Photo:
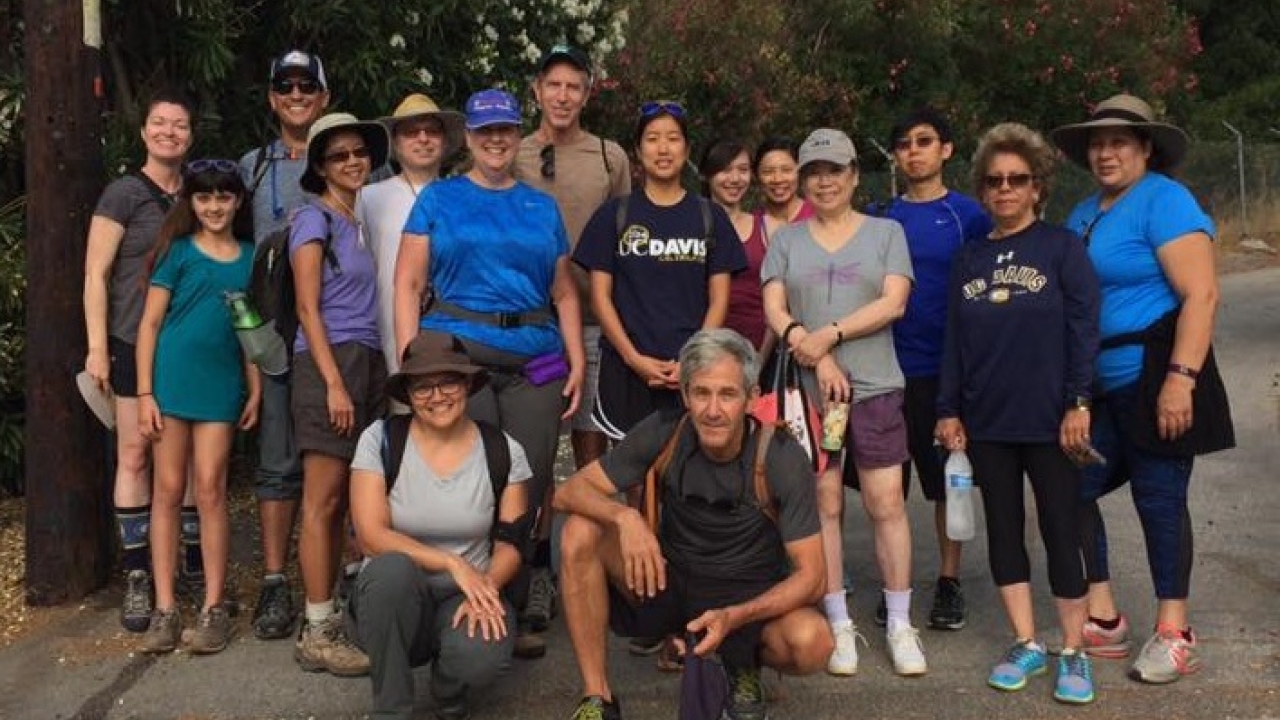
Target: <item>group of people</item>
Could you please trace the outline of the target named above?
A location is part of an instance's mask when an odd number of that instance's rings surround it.
[[[545,654],[545,632],[561,604],[584,686],[574,719],[622,717],[604,662],[609,628],[676,670],[684,657],[718,655],[729,685],[724,712],[734,720],[768,717],[759,672],[856,674],[859,640],[846,593],[843,532],[845,488],[860,492],[884,586],[876,617],[896,674],[918,677],[929,669],[911,614],[913,567],[906,501],[912,469],[934,507],[939,564],[928,624],[960,631],[968,616],[960,580],[961,544],[947,537],[943,452],[968,452],[982,496],[991,568],[1013,636],[988,676],[991,687],[1018,691],[1050,662],[1033,621],[1022,480],[1030,480],[1063,637],[1053,697],[1072,704],[1095,699],[1090,657],[1128,657],[1131,627],[1112,597],[1099,497],[1128,481],[1143,525],[1158,604],[1156,628],[1130,670],[1137,680],[1165,684],[1199,667],[1198,647],[1187,616],[1192,538],[1186,497],[1194,456],[1135,440],[1144,349],[1127,338],[1176,313],[1173,345],[1149,417],[1164,442],[1192,428],[1194,389],[1208,354],[1216,301],[1211,221],[1170,173],[1186,152],[1187,136],[1128,94],[1099,103],[1088,121],[1055,129],[1052,142],[1099,184],[1060,228],[1041,220],[1058,152],[1035,130],[1009,122],[987,130],[974,153],[974,198],[946,187],[941,174],[956,145],[947,120],[927,107],[902,118],[889,137],[907,192],[861,211],[852,206],[860,170],[853,140],[839,129],[816,129],[801,144],[773,137],[752,151],[736,139],[715,140],[701,156],[702,197],[685,189],[689,110],[670,100],[640,106],[629,152],[581,126],[596,76],[585,52],[558,44],[540,62],[533,88],[541,118],[523,138],[520,101],[502,89],[479,90],[456,113],[415,92],[377,122],[328,112],[330,85],[318,56],[294,49],[271,63],[269,97],[280,135],[236,160],[188,160],[194,112],[179,95],[157,96],[142,127],[146,163],[105,190],[89,230],[85,293],[89,374],[116,395],[118,461],[114,489],[126,580],[121,622],[153,653],[171,652],[183,642],[178,590],[192,587],[199,606],[190,651],[218,653],[234,633],[224,593],[229,542],[225,476],[235,430],[257,427],[263,578],[251,625],[260,640],[290,637],[298,615],[286,570],[296,515],[303,600],[294,656],[302,669],[373,678],[373,718],[409,718],[414,710],[413,667],[430,662],[435,716],[458,720],[509,659]],[[226,299],[247,290],[255,247],[286,231],[298,322],[287,374],[262,373],[243,357]],[[814,408],[850,407],[842,447],[820,462],[754,405],[782,374],[793,365]],[[568,426],[577,472],[557,486],[554,467],[561,426]],[[340,598],[348,537],[360,571]],[[465,147],[468,160],[448,178],[441,172]],[[559,587],[551,559],[559,530]],[[754,180],[759,207],[745,209]]]

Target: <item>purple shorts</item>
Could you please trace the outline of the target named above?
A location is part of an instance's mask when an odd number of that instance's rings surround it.
[[[895,390],[860,402],[855,402],[850,409],[848,428],[846,432],[846,455],[852,459],[854,468],[873,470],[900,465],[908,460],[909,456],[906,427],[903,412],[904,394],[902,390]]]

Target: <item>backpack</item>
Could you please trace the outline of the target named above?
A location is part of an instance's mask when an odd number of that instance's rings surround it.
[[[688,420],[688,413],[683,413],[677,423],[675,429],[650,467],[646,471],[643,487],[641,510],[652,532],[657,535],[660,517],[659,504],[661,493],[661,479],[670,465]],[[768,448],[779,426],[775,424],[760,423],[757,438],[756,454],[752,474],[752,481],[756,504],[760,511],[776,525],[778,521],[778,510],[776,500],[772,496],[765,477]]]
[[[698,196],[699,207],[703,225],[703,237],[706,253],[708,259],[715,245],[714,220],[711,207],[711,203],[707,198]],[[619,240],[627,226],[627,222],[629,207],[630,195],[625,195],[620,198],[616,209],[615,220],[615,234]]]
[[[254,256],[248,292],[250,299],[264,322],[274,321],[275,330],[282,338],[291,356],[299,327],[294,279],[289,252],[290,224],[270,234],[257,246]],[[325,231],[321,245],[325,260],[336,274],[342,271],[332,247],[332,215],[326,210],[322,210],[325,220]]]

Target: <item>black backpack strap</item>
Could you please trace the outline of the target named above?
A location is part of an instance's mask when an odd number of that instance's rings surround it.
[[[711,205],[711,201],[704,197],[699,196],[698,198],[703,226],[703,238],[705,245],[707,255],[709,256],[715,244],[714,220]]]
[[[333,250],[333,229],[332,231],[333,219],[331,213],[327,210],[321,210],[326,222],[325,232],[322,242],[322,251],[325,259],[328,263],[335,274],[341,274],[342,270],[336,254]]]
[[[411,419],[412,415],[396,414],[383,421],[384,436],[382,446],[382,461],[387,494],[389,495],[396,481],[403,459],[407,445]]]
[[[263,180],[270,164],[276,160],[271,155],[271,149],[273,142],[269,133],[259,149],[255,159],[249,185],[246,189],[246,194],[251,197],[253,196]]]
[[[630,195],[621,196],[616,207],[615,222],[615,233],[616,239],[620,240],[625,229],[627,221],[629,208]]]
[[[488,471],[495,499],[494,520],[495,527],[498,519],[502,496],[508,483],[511,467],[511,456],[505,433],[497,427],[487,422],[477,421],[476,424],[479,430],[482,441]]]
[[[604,168],[606,172],[607,180],[611,181],[612,169],[608,157],[606,142],[604,138],[600,136],[600,147]]]
[[[141,182],[151,195],[153,200],[159,205],[163,213],[166,214],[170,211],[176,202],[175,197],[166,193],[144,172],[140,168],[131,174]]]

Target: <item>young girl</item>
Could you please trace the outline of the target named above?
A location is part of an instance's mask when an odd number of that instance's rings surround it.
[[[174,651],[182,634],[174,593],[179,532],[179,510],[189,464],[196,490],[196,502],[203,528],[201,546],[207,580],[206,593],[191,645],[192,653],[217,653],[226,647],[233,627],[223,603],[229,540],[226,482],[228,461],[236,428],[248,429],[256,423],[260,394],[258,374],[242,355],[225,301],[226,294],[247,289],[253,259],[253,242],[237,239],[232,226],[246,194],[234,161],[204,160],[189,164],[179,200],[162,225],[154,255],[153,270],[139,331],[137,354],[140,431],[154,443],[151,544],[156,593],[155,607],[142,649],[153,654]]]

